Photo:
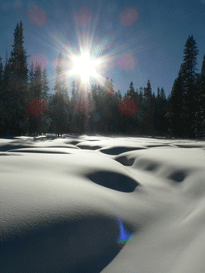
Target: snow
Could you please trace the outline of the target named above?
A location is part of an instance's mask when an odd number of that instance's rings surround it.
[[[205,240],[205,141],[168,139],[147,137],[111,137],[79,135],[65,135],[57,139],[51,135],[36,137],[16,137],[12,139],[0,139],[0,273],[27,273],[77,272],[130,273],[155,273],[163,272],[178,273],[205,272],[205,262],[204,258]]]

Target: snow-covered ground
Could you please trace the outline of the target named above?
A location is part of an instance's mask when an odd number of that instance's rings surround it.
[[[64,273],[69,272],[96,273],[100,272],[133,273],[201,273],[205,271],[205,141],[173,140],[156,138],[84,136],[69,136],[55,138],[51,136],[34,138],[30,137],[17,137],[13,139],[0,139],[0,273]]]

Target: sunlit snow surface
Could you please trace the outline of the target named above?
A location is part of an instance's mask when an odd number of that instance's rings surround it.
[[[205,262],[204,258],[205,240],[205,141],[196,141],[143,137],[121,137],[83,136],[68,135],[58,138],[52,135],[37,137],[18,137],[11,139],[0,139],[0,273],[25,273],[84,272],[157,273],[161,272],[180,273],[205,272]]]

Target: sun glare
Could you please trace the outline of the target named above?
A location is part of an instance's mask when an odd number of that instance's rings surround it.
[[[96,62],[90,58],[89,54],[87,53],[85,53],[80,56],[75,56],[73,60],[74,67],[73,72],[75,74],[79,75],[82,81],[87,83],[90,79],[90,78],[94,78],[97,77],[96,66]]]

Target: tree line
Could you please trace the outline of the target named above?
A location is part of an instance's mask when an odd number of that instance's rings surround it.
[[[112,79],[106,78],[104,86],[93,84],[89,91],[77,77],[72,83],[72,90],[71,97],[69,97],[65,73],[63,66],[63,55],[59,53],[56,69],[56,78],[54,88],[54,94],[49,94],[49,85],[46,69],[42,70],[40,64],[36,63],[32,63],[29,70],[27,61],[28,57],[27,53],[24,47],[23,26],[22,22],[19,22],[14,31],[14,41],[10,55],[4,66],[0,57],[0,136],[31,135],[44,134],[49,132],[56,133],[58,136],[64,133],[88,133],[111,134],[156,135],[193,138],[205,136],[205,55],[204,57],[201,72],[197,74],[197,68],[196,70],[198,50],[193,36],[189,36],[185,45],[183,62],[180,68],[178,76],[174,82],[173,87],[170,94],[167,99],[164,89],[158,87],[156,94],[152,90],[150,80],[147,81],[147,86],[135,89],[131,81],[129,88],[123,97],[120,91],[115,91]]]

